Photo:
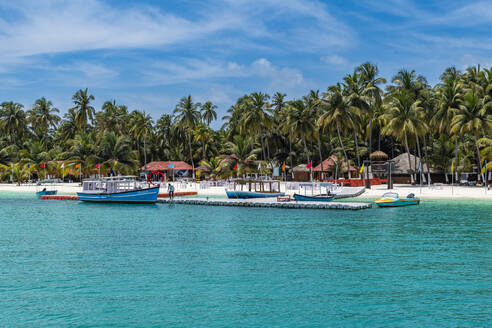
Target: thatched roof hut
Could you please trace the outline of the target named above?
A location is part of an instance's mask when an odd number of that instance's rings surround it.
[[[392,173],[397,175],[399,174],[404,175],[414,171],[418,171],[420,164],[420,158],[410,154],[410,164],[408,159],[409,159],[408,153],[403,153],[391,160],[394,162],[394,167]],[[430,173],[439,173],[439,171],[431,167],[430,169]],[[423,171],[427,173],[427,164],[423,164]]]
[[[385,153],[379,150],[377,150],[370,154],[370,159],[373,161],[384,161],[388,160],[389,156]]]

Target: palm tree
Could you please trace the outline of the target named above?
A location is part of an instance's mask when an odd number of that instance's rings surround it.
[[[23,110],[23,105],[11,101],[9,102],[2,102],[0,110],[0,130],[9,137],[14,145],[17,141],[25,131],[27,122],[25,113]]]
[[[144,165],[148,164],[147,163],[146,158],[147,154],[146,143],[147,137],[153,133],[153,121],[151,116],[144,111],[134,110],[130,115],[130,119],[131,125],[130,132],[136,141],[137,145],[137,150],[139,158],[139,164],[141,164],[140,142],[143,138],[144,146]]]
[[[353,109],[350,98],[343,95],[343,91],[339,82],[337,85],[329,87],[327,92],[323,94],[324,100],[323,98],[322,108],[323,112],[317,121],[317,125],[323,130],[331,127],[334,121],[340,147],[342,148],[346,163],[348,175],[350,179],[350,163],[345,146],[342,140],[341,129],[346,128],[353,128],[353,115],[354,117]]]
[[[264,140],[265,132],[271,125],[272,120],[268,113],[270,112],[270,104],[268,103],[269,95],[259,92],[253,92],[247,97],[243,103],[244,113],[242,117],[241,131],[243,135],[254,133],[259,133],[262,152],[262,160],[268,160],[265,150],[265,142]]]
[[[410,174],[413,180],[410,152],[408,142],[408,138],[409,134],[415,135],[426,129],[423,119],[423,114],[420,100],[415,100],[411,91],[405,90],[399,90],[392,93],[389,97],[385,99],[386,112],[383,114],[383,118],[386,123],[385,127],[383,129],[383,134],[392,135],[398,139],[404,141],[406,151],[408,155],[410,170]]]
[[[202,118],[207,124],[208,127],[212,121],[217,119],[217,114],[215,110],[217,109],[217,106],[212,103],[213,102],[207,101],[201,106],[200,110],[202,113]]]
[[[130,139],[126,136],[117,136],[115,132],[111,131],[106,131],[100,142],[98,156],[102,163],[102,166],[107,169],[110,168],[114,170],[114,172],[120,172],[124,174],[129,174],[134,172],[138,166],[137,156],[136,152],[132,150]]]
[[[69,159],[74,161],[80,164],[83,172],[89,175],[91,167],[91,164],[97,162],[98,158],[96,154],[97,152],[96,141],[93,133],[82,131],[73,138],[68,141],[69,148],[66,152],[62,154],[63,158]]]
[[[486,108],[483,104],[482,100],[478,94],[473,92],[469,92],[464,95],[463,102],[454,116],[451,122],[451,133],[459,134],[463,135],[469,133],[473,136],[474,143],[476,148],[477,162],[480,171],[481,166],[481,157],[478,140],[480,135],[486,131],[492,123],[492,118],[487,113]]]
[[[212,130],[205,124],[201,123],[197,125],[197,126],[194,133],[194,140],[202,144],[202,149],[203,155],[202,159],[206,160],[206,152],[207,144],[212,141],[212,137],[211,134]]]
[[[362,95],[364,96],[364,100],[368,100],[368,106],[365,108],[366,112],[369,116],[369,154],[373,153],[372,152],[372,135],[374,114],[377,108],[379,108],[382,102],[382,91],[379,86],[381,84],[385,84],[387,80],[379,76],[378,78],[379,72],[378,66],[369,62],[365,62],[359,66],[355,69],[356,73],[360,76],[360,80],[362,84]]]
[[[244,176],[245,173],[253,171],[255,167],[256,154],[260,151],[258,148],[255,148],[252,138],[238,135],[233,137],[235,141],[226,143],[225,148],[228,155],[226,158],[230,160],[222,164],[230,163],[229,168],[233,167],[237,164],[236,176]]]
[[[73,108],[75,116],[75,124],[79,130],[87,128],[89,126],[88,121],[92,122],[95,117],[95,111],[94,107],[90,105],[91,101],[95,100],[94,95],[88,95],[88,90],[87,88],[84,90],[80,89],[73,95],[72,100],[74,104]]]
[[[308,108],[303,100],[294,100],[289,102],[288,106],[290,107],[289,115],[287,125],[289,125],[292,130],[293,136],[299,137],[302,141],[307,162],[307,164],[311,162],[310,152],[308,151],[307,144],[307,140],[313,138],[314,126],[314,113],[312,112],[312,108]]]
[[[39,136],[43,136],[43,139],[45,139],[45,146],[47,152],[48,146],[46,138],[50,129],[55,128],[60,120],[60,117],[55,113],[59,113],[58,109],[53,107],[52,102],[43,97],[36,100],[31,110],[27,112],[28,116],[28,120],[31,124],[32,130]]]
[[[272,100],[272,104],[271,104],[273,108],[275,113],[277,113],[281,112],[284,107],[286,106],[286,102],[285,100],[286,94],[280,93],[281,92],[277,92],[273,95]]]
[[[194,177],[194,164],[192,146],[192,133],[200,119],[200,114],[198,110],[200,103],[194,103],[190,94],[189,96],[181,98],[174,111],[175,117],[175,121],[188,135],[189,154],[192,165],[193,171],[193,179]]]

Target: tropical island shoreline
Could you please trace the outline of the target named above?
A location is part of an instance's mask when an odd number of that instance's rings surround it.
[[[371,186],[371,190],[366,188],[364,193],[356,197],[348,198],[348,200],[371,200],[379,197],[386,192],[390,191],[398,193],[403,196],[413,193],[422,199],[445,199],[466,200],[470,199],[492,201],[492,190],[489,190],[484,187],[456,186],[447,185],[437,186],[432,186],[422,185],[422,188],[418,185],[412,186],[411,185],[395,184],[393,189],[388,190],[386,185]],[[198,196],[225,196],[225,187],[211,187],[207,189],[201,189],[199,183],[191,183],[189,182],[185,184],[175,183],[176,191],[196,191]],[[22,185],[1,183],[0,186],[0,193],[30,193],[34,194],[39,187],[34,184],[20,184]],[[60,195],[65,194],[74,194],[82,190],[80,183],[58,183],[55,187]],[[292,190],[286,190],[286,183],[281,181],[281,190],[289,194],[293,194]],[[161,187],[161,193],[167,192],[167,188]],[[343,187],[346,189],[354,187]]]

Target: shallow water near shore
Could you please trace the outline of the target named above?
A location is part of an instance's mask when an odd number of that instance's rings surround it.
[[[73,201],[42,201],[29,194],[0,194],[0,327],[88,326],[142,327],[148,326],[197,327],[331,327],[417,327],[488,326],[492,317],[492,203],[480,201],[428,200],[419,206],[355,211],[217,207],[184,205],[119,205],[89,204]]]

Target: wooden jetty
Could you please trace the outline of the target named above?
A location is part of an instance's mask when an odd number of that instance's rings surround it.
[[[307,209],[331,209],[354,210],[368,209],[372,207],[372,203],[338,202],[302,202],[298,201],[282,202],[277,202],[277,198],[249,199],[243,199],[201,198],[176,198],[172,200],[160,198],[156,201],[161,203],[178,204],[197,205],[220,206],[245,207],[257,207],[280,208]]]

